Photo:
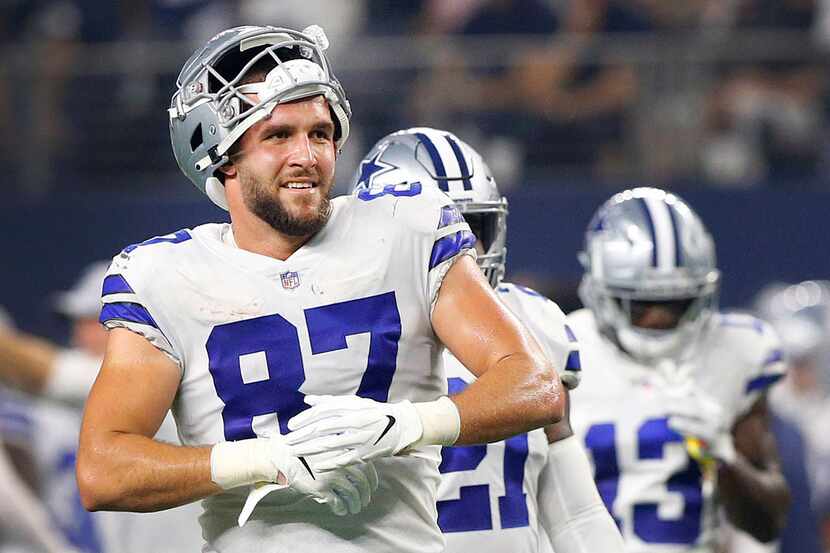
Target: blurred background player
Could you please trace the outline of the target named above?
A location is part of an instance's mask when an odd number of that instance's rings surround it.
[[[100,291],[108,263],[101,261],[88,265],[71,289],[55,295],[53,306],[55,312],[68,320],[71,326],[71,347],[65,348],[46,340],[8,327],[0,329],[0,379],[8,386],[30,394],[29,407],[32,420],[32,447],[41,475],[41,490],[57,525],[72,544],[86,553],[169,552],[198,551],[201,546],[200,532],[193,519],[199,514],[196,504],[163,514],[106,513],[90,514],[81,504],[75,477],[75,462],[79,431],[84,403],[103,360],[108,332],[97,320],[101,307]],[[175,424],[169,414],[158,434],[158,439],[178,443]]]
[[[596,483],[626,542],[626,552],[646,552],[687,550],[714,551],[719,502],[730,522],[763,543],[774,540],[783,524],[789,501],[788,489],[780,470],[773,436],[767,421],[766,389],[784,375],[784,361],[777,337],[767,324],[751,316],[717,312],[719,278],[713,241],[697,215],[678,197],[655,188],[639,188],[616,194],[599,209],[588,226],[581,261],[585,269],[580,293],[587,308],[568,315],[568,322],[580,340],[584,374],[581,387],[575,391],[571,423],[593,456]]]
[[[74,550],[54,522],[48,509],[39,496],[41,485],[37,472],[33,449],[34,438],[29,403],[4,386],[0,386],[0,487],[3,491],[3,500],[0,504],[0,552],[7,553],[43,552],[48,553],[68,553]],[[0,326],[6,328],[10,323],[0,308]]]
[[[440,469],[442,477],[438,495],[438,522],[447,541],[447,552],[488,551],[535,552],[547,549],[549,535],[558,553],[590,551],[622,552],[621,538],[595,487],[585,452],[572,431],[567,417],[558,424],[486,445],[443,447]],[[354,193],[368,200],[397,188],[408,189],[417,185],[441,189],[456,203],[445,208],[439,225],[450,225],[464,217],[476,237],[477,262],[500,298],[530,329],[556,367],[565,367],[560,375],[566,387],[576,388],[580,377],[578,345],[557,305],[532,289],[501,281],[505,271],[507,200],[499,194],[497,184],[482,157],[454,134],[433,128],[413,128],[386,135],[366,154],[354,179]],[[476,379],[448,350],[443,351],[450,394],[459,393]]]
[[[812,539],[811,530],[816,518],[823,531],[825,550],[830,550],[830,450],[827,439],[827,423],[830,419],[830,282],[810,280],[790,285],[775,282],[760,292],[755,302],[755,308],[762,317],[766,318],[779,334],[789,365],[788,373],[781,385],[774,388],[770,395],[771,408],[783,419],[795,425],[803,438],[805,463],[809,478],[798,497],[794,494],[794,511],[789,518],[792,524],[798,523],[808,528],[805,532],[794,530],[794,538],[802,547]],[[785,470],[787,457],[793,454],[792,448],[780,447]]]

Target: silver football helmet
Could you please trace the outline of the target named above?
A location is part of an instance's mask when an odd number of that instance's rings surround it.
[[[223,184],[215,175],[218,168],[229,161],[228,151],[247,129],[268,116],[278,104],[322,94],[328,101],[336,128],[335,137],[336,146],[341,149],[349,134],[350,106],[343,89],[332,72],[324,52],[328,46],[328,41],[321,27],[313,25],[301,32],[272,26],[244,26],[228,29],[213,37],[186,61],[177,79],[177,89],[172,98],[169,113],[171,141],[176,160],[183,173],[216,204],[227,210]],[[261,63],[268,63],[269,70],[263,82],[240,84],[248,71]]]
[[[672,194],[656,188],[637,188],[616,194],[595,213],[587,229],[584,250],[578,256],[585,270],[580,287],[580,296],[585,305],[593,312],[601,331],[633,357],[646,362],[667,358],[678,358],[696,341],[717,305],[720,273],[717,267],[713,240],[700,219],[683,200]],[[655,329],[634,325],[645,308],[657,302],[675,316],[673,327]]]
[[[474,149],[450,132],[426,127],[416,127],[392,133],[380,139],[363,159],[352,181],[352,192],[374,195],[403,184],[420,182],[422,186],[437,187],[452,199],[473,231],[483,250],[477,257],[478,263],[492,287],[496,287],[504,276],[506,256],[506,236],[507,200],[499,194],[496,182],[484,160]]]

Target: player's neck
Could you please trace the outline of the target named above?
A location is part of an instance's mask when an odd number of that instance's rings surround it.
[[[285,260],[306,243],[314,235],[292,236],[281,233],[257,217],[246,217],[241,219],[235,218],[231,222],[234,242],[238,248],[261,255],[281,260]]]

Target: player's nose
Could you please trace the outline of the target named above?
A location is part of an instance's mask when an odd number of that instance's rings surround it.
[[[292,147],[290,157],[290,164],[306,168],[310,168],[316,166],[317,160],[311,139],[307,136],[299,134],[292,139]]]

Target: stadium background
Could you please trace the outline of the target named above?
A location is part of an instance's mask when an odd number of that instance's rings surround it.
[[[354,133],[337,165],[338,191],[344,192],[361,156],[383,135],[398,128],[423,125],[451,129],[487,158],[510,202],[508,278],[534,286],[569,310],[579,305],[574,291],[581,272],[575,257],[591,213],[614,192],[632,186],[653,185],[679,192],[700,214],[714,235],[723,274],[722,305],[748,308],[757,292],[770,283],[830,277],[830,256],[826,245],[830,213],[827,51],[830,47],[830,0],[425,0],[415,1],[371,0],[132,0],[124,3],[87,0],[6,0],[0,3],[0,157],[4,173],[0,249],[4,254],[0,299],[21,329],[65,341],[67,328],[50,311],[51,293],[66,288],[90,261],[109,258],[126,244],[225,217],[179,173],[169,146],[166,111],[178,68],[195,46],[221,28],[249,22],[300,27],[316,22],[328,31],[334,68],[352,102]]]
[[[693,0],[679,5],[658,0],[392,0],[293,1],[144,0],[118,3],[87,0],[8,0],[0,5],[3,63],[0,67],[0,158],[5,171],[0,244],[7,258],[0,298],[22,328],[60,338],[62,330],[49,313],[49,293],[67,286],[90,260],[109,258],[126,244],[226,216],[202,197],[178,171],[169,146],[166,110],[180,64],[199,42],[225,26],[251,21],[300,27],[317,22],[328,30],[334,66],[349,95],[354,113],[354,132],[337,166],[338,190],[344,191],[358,160],[381,135],[401,127],[424,125],[450,128],[484,154],[509,199],[509,276],[540,288],[568,307],[575,305],[574,286],[581,270],[575,256],[590,215],[613,191],[650,184],[676,190],[697,209],[714,234],[724,276],[723,305],[745,307],[764,283],[828,277],[830,261],[824,242],[829,214],[826,46],[830,47],[830,9],[823,0]],[[544,75],[567,73],[555,83]]]

